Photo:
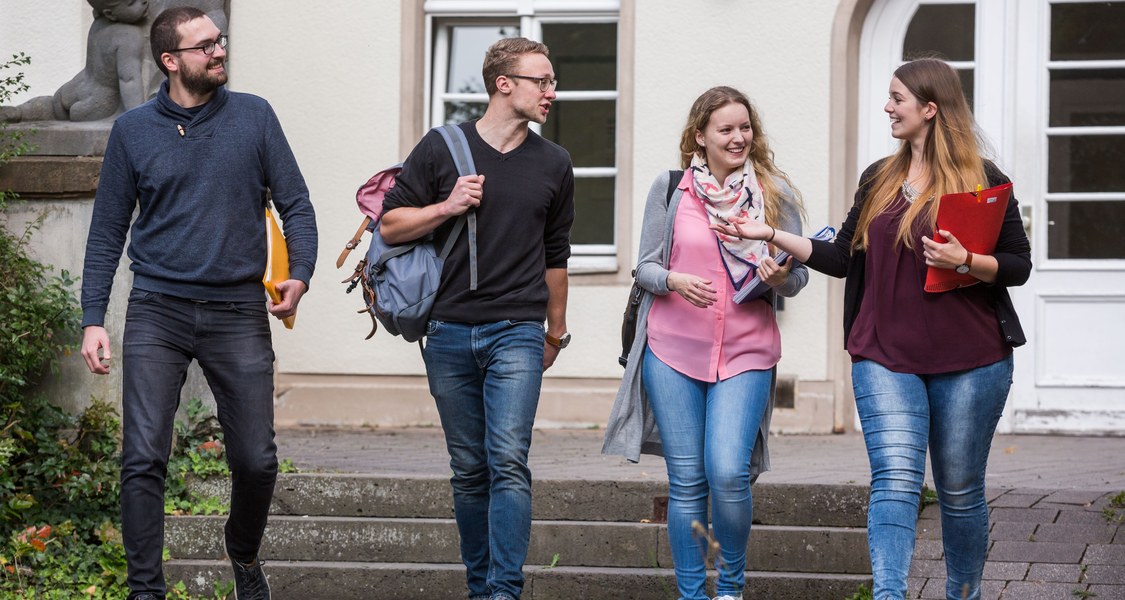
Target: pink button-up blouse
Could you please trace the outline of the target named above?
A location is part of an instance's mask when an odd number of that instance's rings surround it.
[[[715,232],[709,229],[709,219],[686,176],[680,187],[685,190],[674,218],[669,270],[697,275],[711,281],[711,287],[717,290],[718,301],[706,309],[696,307],[674,292],[656,298],[648,316],[647,327],[649,348],[662,361],[686,376],[701,381],[712,382],[724,380],[749,370],[765,370],[775,366],[781,355],[780,335],[772,307],[763,298],[736,305],[733,301],[734,288],[722,262]]]

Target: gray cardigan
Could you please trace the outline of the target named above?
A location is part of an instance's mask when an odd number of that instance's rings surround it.
[[[620,455],[633,462],[638,462],[641,453],[663,455],[661,439],[642,382],[642,363],[647,344],[647,316],[656,296],[669,294],[667,279],[674,220],[682,192],[675,193],[669,203],[667,196],[669,173],[665,170],[654,182],[648,195],[641,234],[636,280],[647,293],[643,295],[639,310],[635,337],[621,384],[607,424],[602,453]],[[751,460],[750,470],[752,481],[761,473],[770,469],[767,443],[773,404],[771,389],[771,398],[761,423]],[[774,179],[782,198],[781,230],[802,235],[800,212],[791,188],[782,179]],[[802,264],[791,269],[786,283],[774,289],[775,294],[768,294],[772,305],[776,293],[786,297],[795,296],[808,282],[808,271]]]

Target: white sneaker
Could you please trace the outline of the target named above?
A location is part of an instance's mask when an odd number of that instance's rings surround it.
[[[714,600],[742,600],[742,596],[723,595],[715,598]]]

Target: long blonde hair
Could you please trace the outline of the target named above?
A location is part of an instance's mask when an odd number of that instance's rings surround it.
[[[929,122],[922,158],[930,175],[930,185],[919,192],[918,199],[907,210],[898,227],[896,239],[908,248],[913,248],[912,224],[924,213],[932,229],[936,221],[937,210],[942,194],[973,190],[976,184],[987,184],[978,131],[957,75],[949,65],[939,59],[925,58],[903,64],[893,74],[923,106],[932,101],[937,107],[936,115]],[[880,214],[887,210],[898,195],[903,181],[907,178],[912,157],[910,140],[902,140],[897,151],[883,161],[869,181],[860,182],[860,186],[871,185],[859,217],[852,248],[865,251],[869,243],[868,233],[871,222]],[[935,200],[931,202],[921,200],[932,196]]]
[[[787,174],[780,170],[774,162],[774,153],[770,148],[757,111],[746,95],[736,89],[725,86],[717,86],[706,91],[696,99],[691,108],[680,140],[681,166],[685,169],[689,168],[693,156],[697,154],[706,159],[705,150],[696,140],[696,134],[704,130],[713,112],[731,103],[738,103],[747,108],[753,133],[749,154],[757,177],[764,193],[763,203],[765,222],[774,227],[780,225],[780,210],[779,190],[773,178],[778,177],[785,181],[793,192],[797,207],[803,218],[804,211],[802,196]]]

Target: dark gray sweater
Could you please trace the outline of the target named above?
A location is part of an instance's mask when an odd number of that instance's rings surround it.
[[[281,220],[289,250],[291,276],[308,284],[314,270],[317,250],[317,229],[308,190],[275,113],[265,99],[219,88],[211,100],[194,113],[179,106],[169,97],[167,80],[156,98],[120,116],[112,127],[101,171],[88,240],[82,282],[83,325],[103,325],[113,279],[128,232],[131,235],[128,250],[136,288],[194,300],[249,301],[265,299],[261,280],[266,264],[266,241],[263,209],[268,187]]]

